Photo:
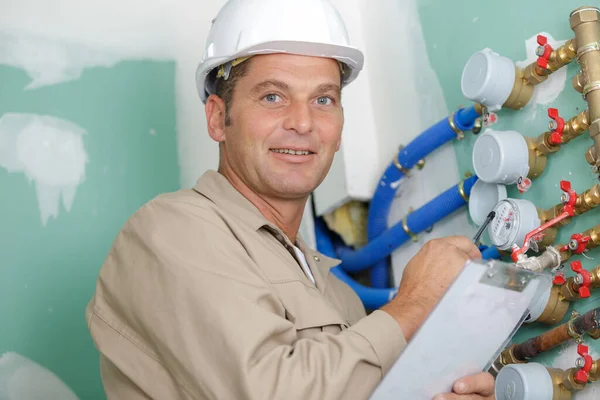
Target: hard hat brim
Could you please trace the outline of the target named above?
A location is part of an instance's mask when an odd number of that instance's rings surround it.
[[[343,87],[354,80],[362,69],[364,64],[364,55],[360,50],[351,46],[344,46],[332,44],[317,43],[301,41],[271,41],[248,47],[241,50],[227,57],[215,57],[204,60],[198,67],[196,73],[196,84],[198,92],[203,103],[213,91],[207,84],[207,78],[211,71],[219,66],[237,58],[258,55],[282,53],[335,59],[343,63],[348,67],[343,77]]]

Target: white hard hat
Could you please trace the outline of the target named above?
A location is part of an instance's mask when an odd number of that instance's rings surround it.
[[[343,64],[343,85],[346,85],[356,78],[363,65],[364,57],[361,51],[349,45],[348,34],[344,23],[338,11],[329,0],[229,0],[218,13],[209,32],[203,56],[196,73],[197,88],[203,103],[215,89],[215,82],[208,78],[212,70],[235,59],[262,54],[285,53],[332,58]]]

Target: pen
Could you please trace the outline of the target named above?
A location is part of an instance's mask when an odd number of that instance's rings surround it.
[[[473,244],[477,245],[477,242],[478,244],[480,238],[485,230],[495,217],[496,212],[492,211],[487,215],[486,219],[477,232],[473,238]]]

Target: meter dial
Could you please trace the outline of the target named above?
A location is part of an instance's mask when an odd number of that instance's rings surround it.
[[[494,209],[496,216],[488,228],[488,232],[490,239],[495,246],[501,250],[508,250],[515,244],[521,247],[525,238],[526,234],[536,228],[540,225],[540,221],[537,215],[537,210],[533,204],[527,200],[515,199],[504,199],[497,203]]]

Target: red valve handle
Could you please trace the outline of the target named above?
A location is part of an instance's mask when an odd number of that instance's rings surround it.
[[[551,46],[547,43],[547,39],[546,37],[542,35],[538,35],[537,38],[537,43],[541,46],[543,47],[544,51],[542,55],[538,57],[537,62],[538,67],[546,69],[548,66],[548,62],[551,54],[553,50]]]
[[[572,270],[583,277],[583,283],[577,285],[577,291],[581,298],[590,298],[591,275],[589,271],[583,269],[582,265],[580,261],[574,261],[570,263],[570,265]]]
[[[563,212],[569,213],[569,216],[574,216],[574,207],[576,203],[577,199],[577,194],[571,187],[571,182],[564,180],[560,181],[560,186],[561,190],[567,194],[568,199],[563,208]]]
[[[565,276],[563,272],[560,272],[556,274],[553,280],[553,284],[556,285],[563,285],[566,281]]]
[[[581,234],[579,233],[571,235],[571,240],[576,241],[578,244],[577,248],[572,252],[576,254],[581,254],[585,251],[587,244],[591,239],[590,235],[585,237]]]
[[[584,360],[584,366],[575,373],[574,378],[578,383],[587,383],[590,371],[593,365],[593,361],[591,357],[588,352],[588,347],[582,344],[579,344],[577,349],[578,353]]]
[[[548,115],[551,119],[555,121],[557,126],[556,129],[552,130],[551,134],[549,139],[550,139],[551,144],[558,145],[562,144],[562,138],[565,126],[564,119],[560,117],[557,108],[548,108]]]
[[[535,237],[546,229],[569,217],[575,216],[575,206],[577,199],[577,195],[575,191],[571,189],[571,182],[564,180],[560,182],[560,188],[567,194],[568,198],[563,207],[561,214],[535,229],[526,234],[522,248],[515,247],[511,255],[513,262],[517,262],[519,260],[519,256],[526,253],[529,248],[529,243],[532,238]]]

